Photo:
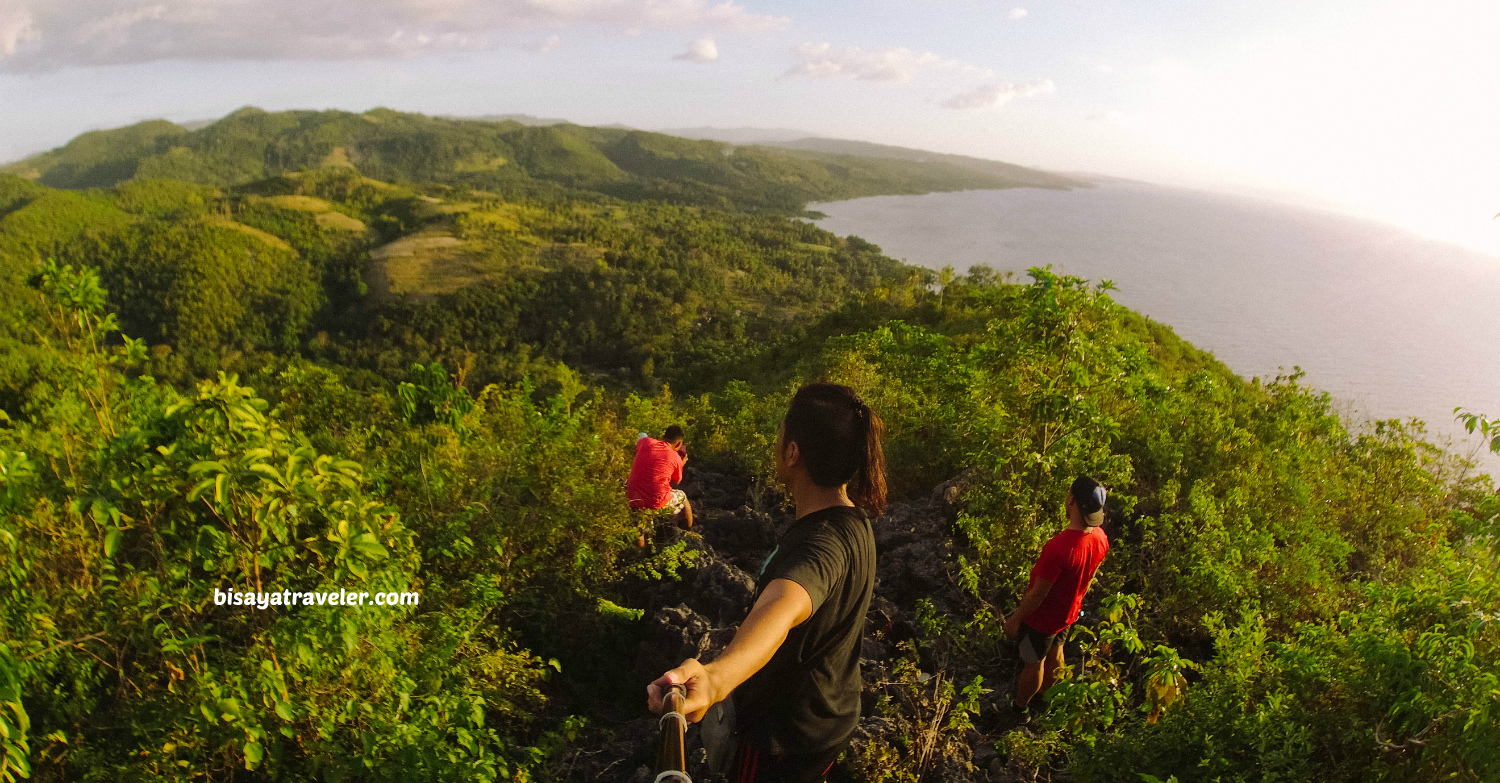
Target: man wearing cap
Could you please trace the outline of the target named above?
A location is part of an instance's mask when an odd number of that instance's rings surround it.
[[[1033,696],[1046,691],[1055,682],[1057,669],[1063,664],[1063,645],[1068,627],[1079,617],[1082,600],[1109,548],[1108,538],[1102,528],[1106,490],[1094,478],[1081,476],[1073,482],[1065,504],[1069,524],[1047,542],[1031,572],[1029,587],[1019,607],[1005,620],[1006,635],[1017,640],[1023,667],[1017,679],[1014,695],[1014,707],[1024,715]]]

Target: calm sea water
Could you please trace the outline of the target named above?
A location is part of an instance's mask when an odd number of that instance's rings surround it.
[[[817,223],[839,235],[854,234],[880,245],[888,255],[933,268],[951,265],[960,272],[980,262],[1023,279],[1026,268],[1051,264],[1055,270],[1117,284],[1116,300],[1174,328],[1179,335],[1210,352],[1242,376],[1272,376],[1298,365],[1307,372],[1306,382],[1332,393],[1343,413],[1354,419],[1418,417],[1426,421],[1434,440],[1454,439],[1451,448],[1469,454],[1474,443],[1453,420],[1455,406],[1500,417],[1500,258],[1418,237],[1391,226],[1259,200],[1131,183],[1068,191],[1022,189],[868,198],[812,206],[830,216]],[[1500,458],[1482,460],[1491,475],[1500,475]]]

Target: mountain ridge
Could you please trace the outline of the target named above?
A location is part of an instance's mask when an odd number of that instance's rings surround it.
[[[52,187],[75,189],[107,187],[132,179],[165,178],[224,188],[333,164],[350,166],[373,179],[395,182],[432,182],[530,196],[585,191],[630,201],[651,200],[755,211],[801,212],[806,203],[874,195],[890,195],[985,188],[1040,187],[1063,189],[1086,186],[1086,181],[1012,164],[848,141],[810,139],[764,144],[741,145],[612,126],[585,126],[522,115],[493,115],[482,119],[434,117],[379,108],[360,113],[302,110],[271,112],[247,106],[196,130],[160,119],[83,134],[62,146],[1,167],[0,172],[18,175]]]

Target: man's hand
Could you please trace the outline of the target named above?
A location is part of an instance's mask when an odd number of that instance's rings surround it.
[[[719,700],[715,697],[709,672],[697,659],[688,659],[678,667],[669,671],[648,686],[648,707],[652,712],[659,713],[663,711],[665,694],[672,685],[684,685],[688,693],[682,711],[690,722],[697,722],[701,720],[709,707]]]
[[[1007,619],[1005,623],[1005,631],[1008,637],[1015,638],[1019,631],[1020,624],[1023,619],[1029,616],[1039,608],[1049,594],[1053,581],[1037,578],[1032,583],[1019,606]]]
[[[720,656],[706,666],[695,659],[689,659],[648,686],[648,709],[661,713],[664,693],[671,685],[685,685],[687,692],[683,712],[691,722],[699,722],[710,706],[723,699],[769,661],[786,638],[789,631],[809,618],[813,609],[810,597],[805,588],[791,580],[779,578],[771,581],[753,606],[751,612]]]

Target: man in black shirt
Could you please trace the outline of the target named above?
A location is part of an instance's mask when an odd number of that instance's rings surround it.
[[[750,745],[776,754],[826,756],[830,765],[858,723],[862,683],[859,661],[864,622],[872,594],[876,557],[869,520],[855,507],[839,504],[800,517],[783,536],[759,580],[763,588],[783,579],[804,589],[811,611],[806,620],[792,628],[769,662],[734,691],[734,707]]]
[[[739,729],[737,783],[815,783],[824,779],[858,724],[862,685],[859,656],[865,617],[873,590],[876,555],[868,515],[883,511],[885,491],[880,419],[847,387],[819,383],[799,389],[783,422],[776,446],[777,473],[796,505],[796,518],[763,567],[755,604],[731,643],[717,659],[706,665],[690,658],[648,686],[648,705],[659,712],[665,688],[685,684],[688,696],[684,710],[690,721],[699,721],[710,706],[732,696]]]

